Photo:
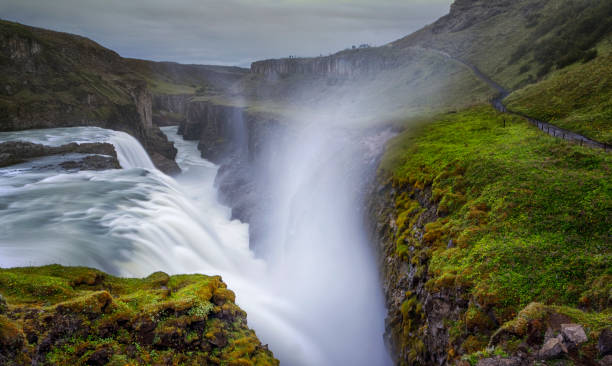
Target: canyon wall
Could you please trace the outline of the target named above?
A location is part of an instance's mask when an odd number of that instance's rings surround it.
[[[455,344],[462,344],[462,339],[453,338],[448,325],[458,320],[468,307],[469,301],[460,289],[434,289],[426,285],[429,279],[428,272],[428,243],[430,234],[426,233],[425,226],[439,219],[436,205],[431,201],[431,188],[419,189],[408,184],[400,186],[379,178],[370,196],[368,208],[373,237],[371,242],[376,243],[379,254],[379,263],[388,313],[385,323],[385,342],[397,365],[412,365],[416,364],[443,365],[451,361],[448,354]],[[396,205],[413,204],[414,209],[409,217],[398,217]],[[408,253],[398,253],[398,242],[408,247]],[[409,224],[411,235],[403,235],[403,228]]]
[[[251,72],[255,74],[263,75],[270,77],[294,74],[343,77],[353,77],[388,69],[399,66],[401,60],[400,55],[402,50],[394,50],[386,46],[373,48],[364,48],[348,50],[332,55],[313,58],[287,58],[254,62],[251,66]]]
[[[198,147],[204,158],[220,166],[216,181],[219,188],[221,202],[232,208],[232,218],[249,223],[251,247],[256,247],[260,231],[265,225],[263,210],[270,192],[254,178],[262,169],[266,169],[266,155],[269,151],[269,141],[280,141],[290,130],[277,117],[261,113],[255,113],[244,107],[218,104],[206,101],[193,101],[187,104],[185,112],[185,120],[180,123],[179,132],[184,139],[198,141]]]

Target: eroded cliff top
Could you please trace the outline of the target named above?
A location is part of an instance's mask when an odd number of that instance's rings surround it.
[[[118,278],[93,269],[52,265],[43,267],[0,269],[0,363],[20,365],[32,363],[62,365],[87,364],[93,365],[112,364],[179,364],[190,365],[211,364],[278,365],[271,352],[257,338],[254,332],[247,327],[246,314],[234,303],[235,297],[218,276],[190,275],[170,276],[159,271],[144,279]]]

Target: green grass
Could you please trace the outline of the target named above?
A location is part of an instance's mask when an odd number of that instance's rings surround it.
[[[235,296],[218,277],[199,275],[169,276],[161,272],[155,273],[144,279],[117,278],[89,268],[52,266],[0,269],[0,292],[9,305],[9,312],[0,316],[0,357],[12,358],[18,353],[25,363],[34,356],[42,357],[47,363],[57,365],[86,364],[95,352],[109,352],[112,356],[109,360],[110,364],[193,364],[278,365],[271,352],[262,348],[254,332],[247,327],[245,314],[235,303]],[[50,344],[44,348],[37,348],[38,343],[44,340]]]
[[[574,131],[592,139],[603,143],[612,144],[612,53],[609,49],[610,40],[606,40],[599,48],[600,57],[586,63],[577,63],[569,67],[553,72],[547,79],[517,91],[508,97],[506,103],[509,109],[553,124],[568,130]]]
[[[424,241],[430,244],[425,250],[430,257],[429,272],[432,278],[428,284],[432,289],[444,287],[465,287],[481,306],[494,308],[499,320],[508,320],[531,301],[538,301],[548,304],[579,306],[601,309],[609,306],[610,281],[601,281],[612,274],[612,248],[610,244],[612,203],[611,156],[603,152],[568,144],[545,135],[522,119],[499,114],[487,105],[452,114],[442,115],[430,124],[410,129],[391,142],[381,165],[381,174],[390,177],[395,186],[431,187],[441,218],[426,227]],[[396,202],[398,218],[409,204]],[[419,213],[410,207],[409,220]],[[399,226],[409,234],[411,225]],[[454,241],[455,247],[447,249],[449,239]]]

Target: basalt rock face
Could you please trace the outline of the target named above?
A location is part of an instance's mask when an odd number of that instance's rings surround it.
[[[179,133],[187,140],[199,140],[198,147],[202,153],[202,157],[215,163],[219,163],[224,158],[232,154],[242,154],[248,149],[247,136],[248,132],[246,126],[245,115],[244,108],[214,104],[209,102],[193,102],[188,105],[187,112],[186,121],[179,126]]]
[[[266,169],[266,157],[271,147],[266,142],[273,141],[280,142],[288,132],[284,124],[272,116],[252,112],[243,107],[220,105],[209,102],[197,102],[193,101],[186,108],[186,120],[180,124],[178,133],[186,140],[197,140],[202,157],[220,166],[216,179],[216,184],[219,188],[221,202],[232,208],[232,218],[249,223],[251,245],[255,247],[260,230],[264,224],[264,208],[269,192],[254,178],[260,169]]]
[[[348,50],[329,56],[313,58],[287,58],[254,62],[251,66],[251,73],[273,77],[294,74],[341,77],[349,78],[356,77],[396,67],[401,63],[401,51],[385,47],[354,49],[356,50]]]
[[[176,152],[157,126],[153,126],[152,117],[153,98],[145,80],[134,74],[118,54],[82,37],[25,26],[15,23],[0,21],[0,86],[0,131],[11,131],[28,129],[82,126],[95,126],[123,131],[137,138],[153,158],[157,166],[168,172],[178,172],[178,167],[174,161]]]
[[[425,239],[425,225],[438,219],[436,204],[431,203],[431,189],[419,189],[409,185],[397,186],[380,179],[370,197],[369,208],[370,221],[373,225],[372,229],[373,239],[379,252],[379,263],[388,313],[385,323],[385,342],[397,365],[413,365],[417,364],[444,365],[449,361],[447,352],[451,337],[448,324],[459,319],[470,304],[460,289],[452,290],[432,291],[425,286],[429,278],[427,272],[429,258],[422,249],[427,246]],[[395,209],[396,203],[401,200],[414,203],[416,209],[413,217],[407,219],[412,226],[412,236],[402,237],[397,224],[400,220]],[[406,254],[397,253],[397,241],[408,244],[410,260],[406,260]]]
[[[186,115],[187,107],[193,95],[189,94],[179,94],[175,95],[159,94],[153,96],[153,124],[160,126],[166,126],[179,125],[185,121]]]

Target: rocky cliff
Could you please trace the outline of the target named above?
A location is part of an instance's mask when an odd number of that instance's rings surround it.
[[[176,151],[157,127],[152,124],[153,112],[153,100],[151,91],[145,80],[135,75],[120,56],[87,39],[77,36],[29,27],[10,22],[0,21],[0,66],[3,71],[0,76],[0,130],[6,131],[39,128],[82,126],[96,126],[124,131],[136,137],[149,153],[157,166],[168,173],[174,173],[179,170],[174,161]]]
[[[129,279],[113,277],[92,268],[53,266],[0,269],[0,365],[126,365],[131,364],[182,365],[241,365],[270,366],[279,364],[266,346],[261,344],[252,330],[248,328],[245,313],[235,303],[235,295],[220,278],[201,275],[170,276],[159,271],[144,279]]]
[[[156,94],[153,98],[153,124],[160,126],[180,125],[185,120],[186,116],[187,107],[189,103],[194,96],[193,94]]]
[[[278,118],[272,115],[253,112],[246,107],[229,105],[222,105],[206,101],[193,101],[186,106],[186,117],[179,127],[179,133],[187,140],[197,140],[202,157],[221,166],[215,183],[219,187],[221,200],[232,209],[232,217],[251,224],[249,227],[251,246],[256,248],[260,230],[265,224],[265,217],[262,213],[269,193],[266,189],[258,184],[256,177],[259,169],[266,169],[266,156],[270,142],[280,142],[288,132],[285,124],[280,122]]]
[[[483,106],[439,116],[419,127],[410,127],[389,145],[379,169],[377,182],[371,194],[369,208],[373,237],[380,253],[380,267],[388,312],[385,340],[398,365],[530,365],[559,359],[585,365],[609,365],[609,352],[598,350],[598,344],[608,344],[606,334],[611,327],[609,259],[599,262],[598,256],[610,258],[607,234],[609,215],[597,202],[610,202],[603,190],[579,205],[574,198],[605,186],[610,157],[604,152],[586,150],[578,146],[560,145],[551,138],[540,136],[522,120],[498,113],[490,107]],[[582,212],[590,218],[580,223],[566,225],[564,216]],[[586,168],[571,157],[579,151],[592,159],[595,165]],[[547,168],[545,161],[564,158],[568,163]],[[552,187],[563,187],[561,192]]]
[[[251,66],[251,72],[269,77],[273,77],[292,74],[297,74],[321,76],[348,77],[354,77],[389,69],[397,67],[401,61],[400,52],[395,52],[390,48],[385,46],[376,48],[364,48],[344,51],[330,56],[311,58],[287,58],[254,62]]]

